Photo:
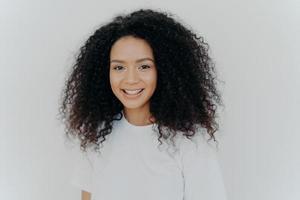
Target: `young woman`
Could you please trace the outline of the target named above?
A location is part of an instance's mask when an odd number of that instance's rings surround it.
[[[142,199],[155,200],[226,200],[226,195],[224,185],[215,150],[208,142],[212,137],[216,143],[214,135],[218,128],[216,121],[216,105],[221,103],[221,99],[216,88],[213,63],[208,55],[208,45],[198,36],[173,18],[169,13],[147,9],[141,9],[131,13],[114,17],[112,21],[103,25],[92,34],[81,49],[67,82],[60,111],[64,118],[67,126],[66,133],[79,139],[81,150],[86,153],[86,162],[82,162],[72,178],[72,183],[82,190],[82,199],[105,200],[138,200]]]

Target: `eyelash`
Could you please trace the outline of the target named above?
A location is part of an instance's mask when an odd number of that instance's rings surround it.
[[[121,66],[116,66],[114,67],[113,68],[113,69],[118,71],[120,70],[115,69]],[[150,67],[149,65],[141,65],[143,68],[143,66],[147,66],[147,68],[151,68]]]

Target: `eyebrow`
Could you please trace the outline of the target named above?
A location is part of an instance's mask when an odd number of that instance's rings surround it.
[[[150,58],[142,58],[135,61],[137,62],[141,62],[146,60],[150,60],[150,61],[154,62],[154,60]],[[125,61],[114,59],[110,61],[110,63],[115,62],[121,63],[125,63]]]

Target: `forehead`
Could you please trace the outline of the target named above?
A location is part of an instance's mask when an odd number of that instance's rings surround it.
[[[151,46],[145,40],[131,36],[125,36],[116,41],[113,45],[111,49],[110,55],[110,59],[131,60],[136,60],[145,57],[153,58],[153,54]]]

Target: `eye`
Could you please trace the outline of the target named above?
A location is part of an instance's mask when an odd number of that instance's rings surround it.
[[[113,69],[119,71],[120,68],[124,68],[121,66],[116,66],[114,67],[113,68]]]
[[[141,68],[143,69],[150,68],[150,66],[148,65],[142,65]]]

